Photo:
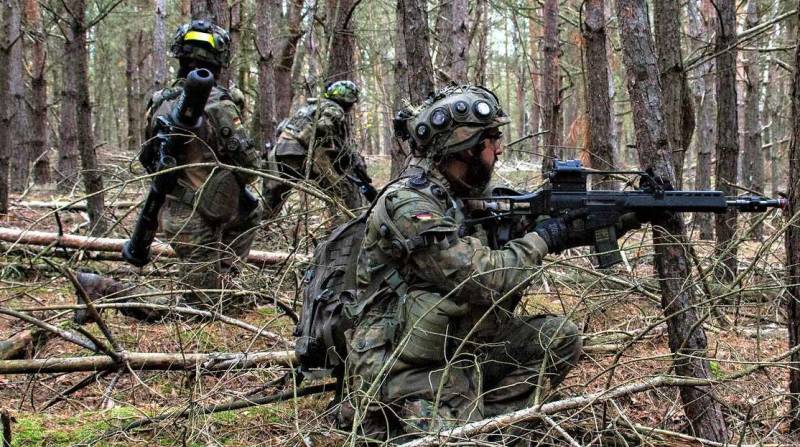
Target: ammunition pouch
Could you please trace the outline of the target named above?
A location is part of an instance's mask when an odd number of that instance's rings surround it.
[[[197,211],[206,219],[213,224],[224,224],[236,218],[239,212],[240,201],[243,189],[236,176],[231,170],[225,169],[216,169],[201,188],[195,194],[195,203]]]
[[[403,330],[398,340],[402,350],[398,358],[411,365],[425,365],[440,364],[445,361],[449,341],[453,335],[455,326],[451,322],[451,318],[465,316],[469,310],[469,306],[465,304],[458,305],[448,299],[443,298],[438,294],[419,290],[408,293],[400,303],[400,319],[403,323]]]

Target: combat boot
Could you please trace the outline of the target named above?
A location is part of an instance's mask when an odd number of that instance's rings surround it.
[[[123,283],[110,278],[106,278],[100,275],[88,273],[78,273],[76,279],[90,300],[94,301],[102,297],[112,295],[118,293],[124,289]],[[78,309],[74,311],[73,320],[76,324],[81,325],[94,321],[86,309]],[[83,304],[81,298],[77,297],[77,304]]]

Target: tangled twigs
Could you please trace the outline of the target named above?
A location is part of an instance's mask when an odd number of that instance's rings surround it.
[[[152,418],[145,418],[134,421],[117,430],[107,433],[105,437],[110,436],[157,422],[169,419],[208,414],[219,412],[236,410],[256,406],[279,402],[295,398],[300,397],[318,394],[335,390],[335,382],[330,382],[297,389],[290,389],[277,393],[261,397],[234,400],[226,404],[217,404],[195,408],[189,408],[182,410],[172,412]]]
[[[94,352],[99,352],[101,349],[94,343],[89,340],[74,333],[35,318],[29,315],[9,309],[4,307],[0,307],[0,313],[14,317],[27,322],[55,334],[68,341],[81,347]]]
[[[61,270],[73,285],[77,292],[78,296],[85,306],[87,311],[111,345],[113,350],[106,353],[118,362],[123,362],[124,350],[121,345],[117,342],[110,330],[101,316],[94,306],[91,299],[86,292],[73,273],[65,267]]]

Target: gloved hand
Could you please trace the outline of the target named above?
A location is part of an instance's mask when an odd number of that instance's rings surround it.
[[[558,253],[566,249],[580,246],[593,245],[593,235],[589,232],[575,229],[573,223],[577,219],[584,215],[576,214],[569,214],[544,220],[537,224],[534,230],[546,243],[550,253]]]
[[[623,214],[618,221],[615,226],[617,239],[621,238],[625,234],[629,231],[641,228],[642,222],[646,222],[648,220],[643,220],[640,216],[633,212],[628,212],[630,213]]]

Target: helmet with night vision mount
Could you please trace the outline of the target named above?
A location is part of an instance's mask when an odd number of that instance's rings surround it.
[[[487,129],[495,129],[511,122],[500,106],[497,97],[492,91],[480,86],[451,86],[443,89],[432,95],[418,107],[407,108],[400,111],[395,119],[395,132],[398,137],[410,141],[412,150],[419,155],[434,157],[438,158],[468,149],[478,144],[484,136]]]

